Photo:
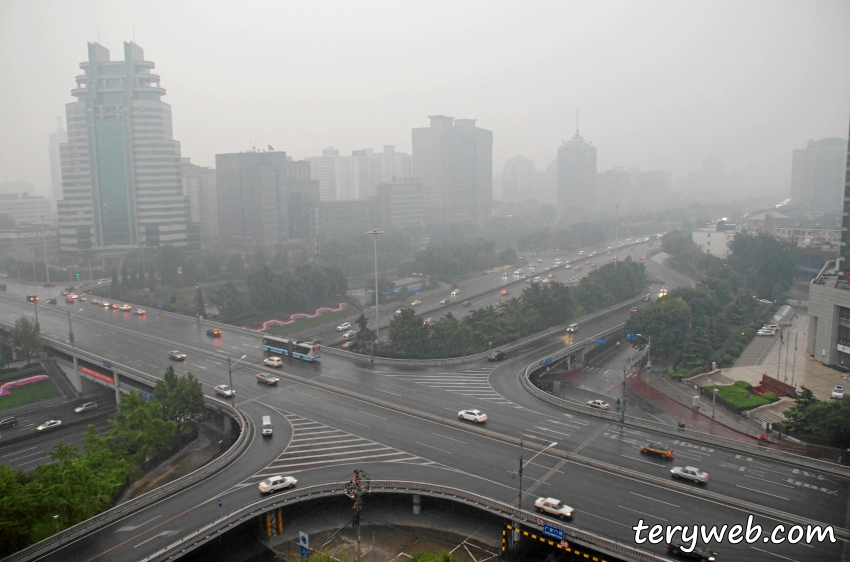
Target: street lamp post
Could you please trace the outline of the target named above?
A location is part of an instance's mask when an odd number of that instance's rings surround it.
[[[713,390],[712,397],[712,419],[716,418],[715,417],[715,409],[716,397],[719,390],[716,386]]]
[[[233,362],[231,361],[231,357],[228,353],[228,365],[229,385],[233,398],[233,407],[236,408],[236,395],[235,390],[233,386],[232,378]],[[238,361],[245,359],[248,355],[243,355],[238,359],[234,362],[238,363]]]
[[[46,244],[46,239],[44,227],[44,216],[40,216],[41,227],[42,227],[41,231],[43,246],[43,250],[45,266],[46,278],[46,282],[50,284],[50,280],[48,262]]]
[[[378,273],[377,248],[377,236],[384,233],[376,229],[372,229],[366,233],[374,236],[374,260],[375,282],[375,297],[376,301],[375,306],[375,312],[376,316],[375,321],[375,339],[372,345],[372,354],[374,357],[374,349],[379,339],[379,310]]]
[[[71,346],[74,347],[74,335],[71,322],[72,316],[70,312],[71,311],[67,311],[68,315],[69,329],[69,341]],[[84,308],[80,308],[75,314],[74,312],[74,316],[83,310],[84,310]]]
[[[524,466],[530,463],[538,456],[547,450],[557,445],[557,442],[553,442],[548,445],[539,451],[527,461],[523,462],[523,440],[521,437],[520,443],[520,447],[519,468],[518,473],[519,477],[518,496],[518,508],[522,510],[522,479]]]

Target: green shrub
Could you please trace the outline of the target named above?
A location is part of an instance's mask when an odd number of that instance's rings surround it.
[[[688,375],[689,377],[696,376],[702,374],[706,371],[705,367],[694,367],[688,371]]]
[[[749,383],[745,381],[737,381],[733,384],[736,386],[748,390],[746,391],[751,391],[753,386]]]
[[[739,347],[733,346],[728,350],[728,354],[733,357],[736,358],[740,357],[742,351]]]
[[[733,363],[733,357],[727,353],[723,356],[722,360],[721,365],[727,367],[732,365]]]
[[[737,343],[733,344],[732,349],[737,351],[739,354],[741,353],[743,349],[743,345],[739,342],[735,342]]]
[[[760,396],[771,403],[776,402],[780,399],[778,397],[775,393],[767,391]]]

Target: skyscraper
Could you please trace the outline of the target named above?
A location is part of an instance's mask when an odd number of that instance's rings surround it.
[[[189,158],[181,158],[181,171],[183,186],[183,193],[187,200],[190,223],[198,223],[201,241],[206,245],[216,244],[218,235],[218,211],[216,185],[216,170],[210,168],[192,164]]]
[[[576,206],[586,210],[595,204],[595,195],[597,171],[597,149],[580,136],[578,129],[575,136],[561,145],[557,152],[557,172],[558,176],[557,191],[557,204],[559,213],[564,214],[567,208]]]
[[[124,42],[124,61],[111,61],[109,50],[96,43],[88,43],[88,60],[79,65],[84,72],[76,77],[77,87],[70,92],[77,100],[66,105],[69,142],[60,145],[64,200],[58,204],[60,251],[67,257],[90,258],[121,258],[134,248],[166,245],[187,246],[187,212],[181,180],[180,144],[172,138],[171,107],[160,99],[166,92],[160,85],[160,77],[152,72],[155,63],[145,60],[142,48],[131,42]]]
[[[413,176],[421,179],[423,186],[423,207],[426,220],[452,221],[461,220],[479,221],[490,218],[492,213],[492,132],[475,126],[475,119],[461,119],[440,115],[429,116],[430,127],[412,129],[413,163]]]
[[[54,201],[58,201],[63,198],[62,187],[62,175],[60,151],[60,145],[68,141],[67,131],[65,129],[61,117],[57,116],[57,128],[55,132],[49,134],[49,160],[51,175],[51,189],[49,195]]]
[[[841,207],[842,189],[844,182],[844,172],[847,141],[839,138],[827,138],[817,141],[808,141],[806,148],[793,150],[792,171],[791,204],[808,208],[815,208],[831,211]]]

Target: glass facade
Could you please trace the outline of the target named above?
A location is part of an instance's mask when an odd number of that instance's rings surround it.
[[[105,246],[130,244],[129,190],[127,185],[126,162],[123,135],[123,119],[100,119],[96,121],[98,161],[99,195],[103,242]]]

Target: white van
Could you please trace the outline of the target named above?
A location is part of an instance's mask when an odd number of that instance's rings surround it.
[[[460,293],[459,289],[456,289],[451,292],[451,297],[455,297]]]
[[[262,427],[261,432],[263,436],[271,436],[273,432],[273,428],[271,422],[270,416],[262,416]]]
[[[566,332],[570,333],[574,333],[578,331],[578,325],[577,323],[573,323],[567,326]]]

